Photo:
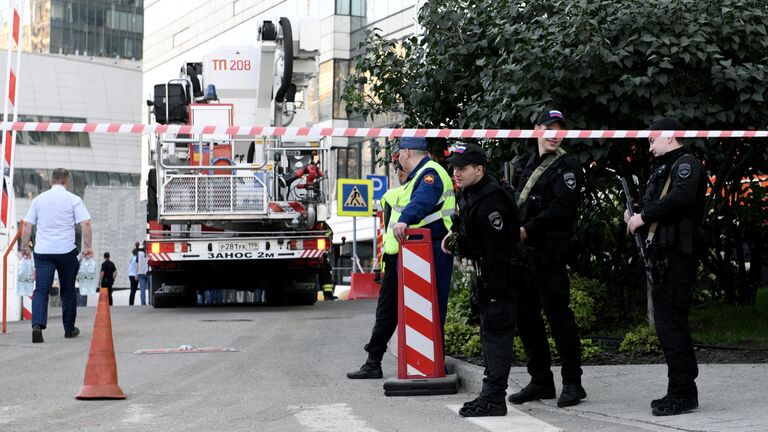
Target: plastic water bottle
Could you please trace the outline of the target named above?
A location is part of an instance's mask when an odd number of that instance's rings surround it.
[[[80,263],[80,266],[77,277],[79,281],[79,290],[81,295],[88,295],[96,293],[97,285],[98,282],[96,274],[96,261],[92,258],[83,258]]]
[[[17,283],[17,294],[20,296],[30,296],[33,294],[35,286],[35,274],[34,263],[31,258],[21,258],[19,262],[19,267]]]

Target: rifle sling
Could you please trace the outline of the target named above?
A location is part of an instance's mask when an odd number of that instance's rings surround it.
[[[566,153],[562,148],[558,148],[553,156],[541,163],[534,171],[531,176],[527,181],[516,203],[518,208],[521,208],[526,201],[531,191],[539,179],[548,168],[554,164],[554,162]]]
[[[646,246],[650,246],[655,235],[655,232],[658,226],[658,222],[653,222],[650,227],[646,241]],[[663,189],[659,199],[660,200],[667,194],[671,181],[672,174],[671,171],[667,178]]]

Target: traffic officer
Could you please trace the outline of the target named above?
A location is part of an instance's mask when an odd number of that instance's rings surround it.
[[[496,179],[486,172],[487,156],[478,144],[458,144],[447,161],[454,167],[453,174],[460,191],[458,199],[458,221],[443,241],[443,249],[447,252],[452,243],[458,247],[451,247],[453,252],[474,262],[478,277],[476,283],[471,289],[472,308],[480,315],[480,328],[485,366],[485,373],[482,389],[478,398],[465,404],[458,412],[463,417],[502,416],[507,414],[505,396],[513,354],[512,348],[516,331],[515,327],[517,282],[511,268],[513,248],[519,241],[519,228],[513,194],[505,191]]]
[[[518,305],[518,331],[528,358],[527,369],[532,378],[528,385],[509,397],[509,401],[516,404],[538,399],[551,399],[556,397],[553,375],[551,371],[551,355],[541,312],[542,308],[550,325],[557,349],[561,357],[563,388],[557,403],[559,407],[576,405],[587,396],[581,384],[581,345],[573,313],[569,307],[570,283],[566,269],[567,251],[581,198],[582,172],[579,162],[561,148],[562,138],[541,138],[535,151],[521,159],[515,164],[512,182],[514,186],[520,224],[520,238],[528,248],[533,267],[532,285],[522,291]],[[546,108],[536,119],[534,130],[559,130],[566,127],[563,112]]]
[[[691,149],[672,136],[649,138],[651,152],[655,159],[654,169],[647,183],[641,211],[630,218],[628,212],[624,214],[629,233],[633,234],[642,227],[650,225],[646,232],[650,242],[649,255],[654,265],[654,275],[657,279],[652,289],[655,327],[668,367],[668,386],[666,395],[651,402],[652,414],[657,416],[676,415],[698,408],[698,394],[695,380],[698,374],[697,362],[693,349],[688,318],[698,264],[697,243],[705,212],[705,199],[707,180],[702,163],[693,155]],[[651,125],[650,130],[686,130],[677,119],[667,117],[659,119]]]
[[[442,332],[445,320],[452,269],[453,259],[441,249],[441,242],[452,226],[451,216],[455,214],[455,199],[452,179],[443,167],[428,156],[427,143],[425,138],[407,137],[400,140],[398,151],[398,160],[408,174],[409,181],[404,190],[398,197],[391,216],[392,232],[398,242],[404,241],[406,228],[425,228],[431,231],[438,301]]]
[[[349,379],[376,379],[384,377],[381,367],[381,361],[387,348],[387,344],[393,335],[398,323],[398,277],[397,266],[399,246],[389,227],[392,210],[399,195],[403,190],[407,181],[407,174],[396,160],[394,164],[401,186],[387,190],[381,200],[385,231],[383,238],[383,255],[381,264],[383,273],[375,317],[375,321],[369,342],[365,345],[365,349],[368,353],[368,359],[358,370],[346,374]]]

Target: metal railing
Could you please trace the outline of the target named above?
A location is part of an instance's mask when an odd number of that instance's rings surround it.
[[[230,175],[179,175],[167,175],[161,185],[159,211],[162,216],[209,215],[251,215],[266,214],[268,210],[268,193],[265,182],[257,175],[246,176]]]

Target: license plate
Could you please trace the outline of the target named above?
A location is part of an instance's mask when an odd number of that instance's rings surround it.
[[[246,242],[219,242],[219,251],[222,252],[249,251],[257,251],[259,248],[259,242],[255,241],[250,241]]]

